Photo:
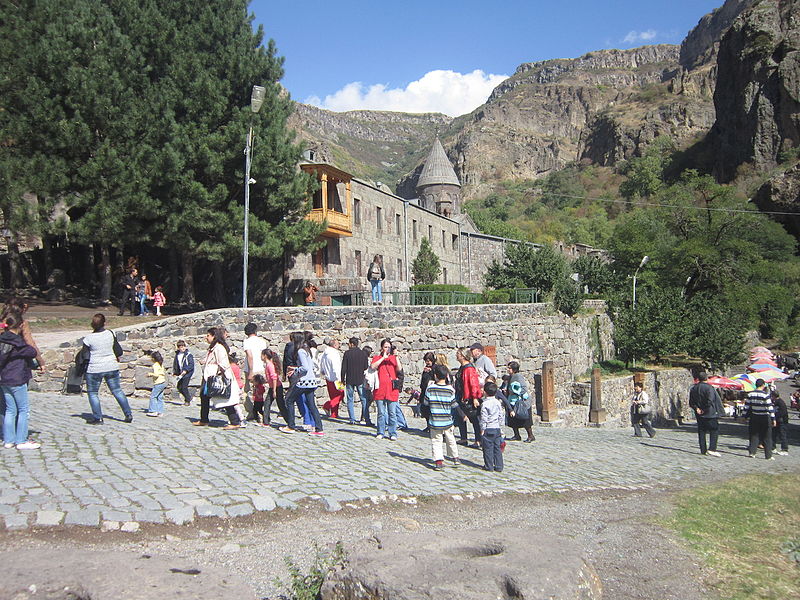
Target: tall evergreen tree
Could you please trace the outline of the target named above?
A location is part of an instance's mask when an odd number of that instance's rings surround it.
[[[419,251],[412,264],[412,271],[416,284],[427,285],[434,284],[438,278],[441,272],[440,260],[433,250],[431,245],[427,237],[423,237],[421,241]]]

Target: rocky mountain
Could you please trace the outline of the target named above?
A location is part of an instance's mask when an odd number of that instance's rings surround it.
[[[319,156],[365,179],[384,181],[404,197],[413,197],[421,164],[435,136],[441,139],[469,198],[487,194],[498,181],[539,178],[576,161],[609,166],[640,154],[645,146],[660,135],[669,135],[682,147],[705,137],[715,123],[726,128],[725,119],[746,119],[745,104],[716,121],[719,111],[728,111],[725,96],[755,68],[765,79],[770,65],[767,55],[753,55],[736,69],[729,57],[756,43],[777,53],[792,46],[782,34],[766,38],[759,28],[739,24],[748,13],[762,14],[763,30],[790,31],[787,18],[796,2],[777,0],[727,0],[721,7],[703,18],[680,45],[657,45],[625,50],[599,50],[574,59],[557,59],[521,64],[513,75],[496,87],[486,103],[471,113],[454,119],[436,114],[417,115],[369,111],[334,113],[299,104],[292,123]],[[727,78],[716,97],[718,58]],[[768,143],[767,155],[779,153],[785,144],[779,140]],[[787,62],[782,77],[786,82],[799,71]],[[732,139],[721,136],[719,147],[736,148]],[[785,133],[797,123],[784,119],[779,131]],[[736,160],[748,160],[740,148]],[[770,96],[782,97],[777,87]],[[764,5],[779,7],[768,11]]]

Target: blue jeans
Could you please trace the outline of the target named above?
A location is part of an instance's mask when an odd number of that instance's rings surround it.
[[[163,413],[164,409],[164,395],[165,383],[158,383],[160,384],[155,384],[151,392],[149,404],[148,412]]]
[[[368,400],[364,384],[363,383],[359,385],[346,384],[346,396],[349,419],[351,423],[356,423],[360,420],[355,418],[354,399],[354,392],[357,390],[362,407],[361,419],[369,423]]]
[[[396,413],[397,429],[406,429],[408,426],[407,422],[400,405],[400,401],[392,403]]]
[[[5,444],[21,444],[27,441],[30,410],[28,398],[28,389],[27,384],[16,386],[0,386],[4,398],[5,406],[5,413],[3,423],[3,436]]]
[[[378,413],[377,433],[384,436],[395,437],[397,433],[397,419],[396,408],[391,406],[391,405],[396,403],[387,400],[378,400],[376,401]],[[387,420],[388,422],[388,435],[387,432]]]
[[[142,294],[139,298],[140,310],[140,316],[144,315],[149,314],[149,312],[146,305],[146,296]]]
[[[315,394],[316,388],[298,388],[298,394],[302,399],[305,407],[306,413],[311,421],[308,425],[313,425],[316,431],[323,431],[323,427],[321,418],[315,399]]]
[[[86,373],[87,392],[93,417],[98,420],[102,419],[103,415],[98,394],[101,383],[105,380],[109,389],[117,401],[125,416],[128,417],[133,416],[127,399],[121,388],[119,370],[100,373]]]
[[[376,280],[370,280],[371,287],[372,297],[373,302],[382,302],[382,282],[381,278]]]

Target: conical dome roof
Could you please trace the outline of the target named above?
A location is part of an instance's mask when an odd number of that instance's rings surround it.
[[[451,163],[446,154],[443,147],[438,138],[437,138],[427,158],[421,174],[417,183],[417,188],[429,185],[440,184],[448,184],[455,185],[460,187],[460,183]]]

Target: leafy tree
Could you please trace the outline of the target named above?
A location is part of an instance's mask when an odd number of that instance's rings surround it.
[[[668,137],[660,136],[649,145],[642,156],[632,159],[626,166],[624,171],[628,178],[620,186],[620,192],[622,196],[630,200],[651,197],[660,191],[664,185],[664,174],[668,167],[671,157],[675,150],[674,142]]]
[[[597,293],[601,294],[611,289],[615,282],[614,273],[609,263],[595,256],[588,256],[584,255],[575,260],[571,267],[579,276],[579,283],[587,287],[590,293]]]
[[[487,273],[485,283],[490,287],[496,289],[508,287],[533,288],[545,293],[550,292],[557,281],[566,276],[567,266],[566,259],[550,245],[539,247],[527,244],[507,244],[504,261],[502,267],[492,266]]]
[[[556,309],[565,314],[572,316],[576,314],[583,304],[583,295],[580,290],[578,284],[570,277],[564,277],[555,283],[554,290],[553,302]]]
[[[421,241],[420,248],[417,255],[412,264],[412,271],[416,284],[427,285],[435,283],[441,272],[441,268],[439,258],[434,252],[427,237],[423,237]]]
[[[705,292],[695,295],[686,305],[686,317],[684,325],[685,350],[689,355],[698,357],[715,369],[737,363],[743,359],[744,334],[746,327],[735,312],[720,302],[713,294]]]

